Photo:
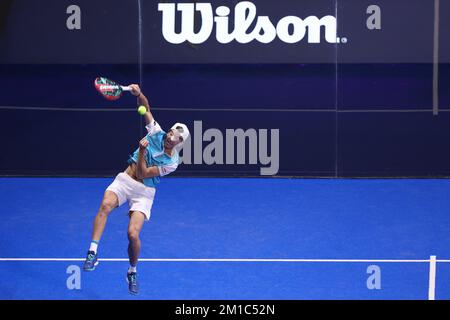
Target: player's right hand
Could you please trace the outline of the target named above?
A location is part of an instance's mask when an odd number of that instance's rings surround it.
[[[141,94],[141,90],[139,86],[140,85],[134,84],[130,84],[129,86],[131,89],[131,94],[133,94],[135,96],[139,96]]]
[[[140,140],[139,147],[139,151],[146,151],[146,149],[149,144],[149,142],[145,136],[144,138]]]

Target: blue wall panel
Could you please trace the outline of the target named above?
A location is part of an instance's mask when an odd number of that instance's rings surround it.
[[[450,149],[446,138],[450,133],[448,114],[450,107],[450,47],[448,43],[450,3],[441,0],[439,55],[439,113],[433,116],[433,65],[434,1],[416,0],[377,1],[382,17],[381,31],[366,28],[368,1],[340,0],[268,1],[251,1],[258,15],[248,29],[256,28],[258,16],[267,16],[274,27],[286,16],[298,16],[296,27],[292,24],[288,32],[301,31],[308,16],[332,16],[331,23],[320,28],[320,43],[308,43],[308,37],[315,27],[306,27],[304,38],[291,45],[282,41],[279,34],[269,43],[258,42],[219,44],[213,27],[210,38],[201,44],[183,43],[177,45],[166,42],[162,30],[162,15],[155,1],[111,1],[10,0],[2,2],[0,20],[0,175],[112,175],[124,168],[128,154],[136,148],[139,138],[144,134],[143,121],[135,112],[136,100],[129,94],[114,102],[103,100],[91,85],[96,76],[105,76],[124,84],[140,83],[148,96],[156,118],[165,129],[176,121],[187,122],[196,141],[194,123],[201,123],[203,130],[216,129],[225,135],[226,129],[279,130],[279,176],[448,176],[450,169]],[[175,175],[259,175],[262,164],[207,164],[202,162],[182,165]],[[65,24],[70,15],[65,11],[69,5],[78,5],[81,10],[81,30],[69,30]],[[230,8],[229,21],[230,31],[234,28],[236,1],[212,2],[211,9],[223,6]],[[340,43],[325,41],[326,31],[333,27],[334,18]],[[203,20],[196,13],[195,30],[200,30]],[[176,14],[176,30],[180,31],[181,14]],[[202,144],[202,151],[210,142],[205,140]]]

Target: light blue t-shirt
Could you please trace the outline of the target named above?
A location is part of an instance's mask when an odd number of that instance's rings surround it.
[[[179,156],[177,151],[175,149],[172,156],[167,155],[164,151],[164,140],[167,134],[168,133],[164,132],[156,121],[152,119],[151,123],[146,126],[148,133],[146,137],[149,142],[147,148],[146,159],[147,167],[157,166],[160,174],[161,175],[150,178],[143,179],[143,181],[146,186],[155,188],[160,181],[160,177],[168,174],[176,170],[179,162]],[[133,163],[137,163],[138,159],[139,149],[138,147],[130,157],[128,161],[129,164]]]

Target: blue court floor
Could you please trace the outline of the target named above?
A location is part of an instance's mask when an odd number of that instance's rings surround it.
[[[430,299],[450,299],[450,247],[450,180],[416,179],[353,179],[165,178],[158,187],[150,221],[145,223],[141,235],[142,245],[141,260],[138,266],[141,291],[139,296],[129,295],[125,278],[127,267],[127,204],[111,212],[99,249],[100,263],[95,271],[87,273],[80,270],[89,245],[93,221],[105,189],[113,178],[0,178],[1,213],[0,234],[0,299],[281,299]],[[177,190],[175,197],[168,189]],[[430,256],[436,256],[436,264]]]

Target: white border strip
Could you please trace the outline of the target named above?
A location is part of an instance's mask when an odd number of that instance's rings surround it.
[[[418,260],[392,259],[269,259],[247,258],[249,259],[241,258],[232,259],[210,258],[144,258],[138,260],[141,262],[283,262],[306,263],[420,263],[443,262],[450,262],[450,260],[436,260],[434,255],[434,260],[430,259]],[[0,258],[0,262],[22,261],[27,262],[50,261],[84,261],[86,258]],[[128,262],[129,258],[100,258],[99,261],[112,262]]]
[[[435,293],[436,273],[436,256],[430,256],[430,262],[429,279],[429,283],[428,300],[435,300]]]

